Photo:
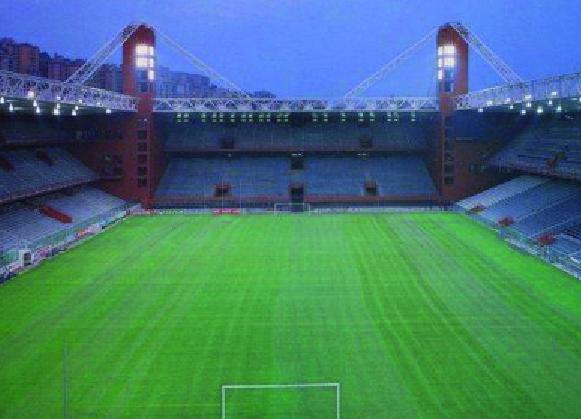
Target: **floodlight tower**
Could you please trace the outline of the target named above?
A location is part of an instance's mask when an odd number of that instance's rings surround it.
[[[153,117],[153,99],[155,95],[156,59],[156,38],[153,28],[142,24],[123,44],[123,93],[138,98],[138,104],[137,111],[127,123],[124,130],[124,139],[128,139],[128,144],[131,148],[128,158],[127,173],[125,173],[127,189],[146,206],[150,205],[160,174],[160,160],[162,155],[155,133]]]
[[[437,89],[440,102],[440,109],[443,115],[451,115],[454,110],[454,96],[468,93],[468,44],[452,25],[446,24],[439,28],[437,36]]]
[[[437,183],[443,200],[453,199],[454,191],[456,187],[455,142],[453,137],[452,116],[455,108],[454,97],[459,94],[468,93],[468,44],[450,24],[445,24],[439,28],[436,39],[437,57],[437,91],[440,107],[441,119],[435,139],[433,158],[433,177]]]
[[[457,22],[444,24],[438,30],[436,43],[437,53],[437,91],[440,107],[441,120],[438,128],[439,132],[434,136],[435,140],[432,165],[434,178],[438,184],[442,199],[446,202],[452,202],[474,194],[492,185],[498,181],[498,176],[475,169],[484,165],[484,156],[490,153],[490,146],[487,142],[475,141],[458,141],[454,127],[455,97],[464,94],[468,93],[469,43],[477,49],[481,55],[488,51],[468,28]]]
[[[93,148],[94,166],[99,167],[100,162],[105,158],[113,159],[117,167],[115,176],[102,176],[102,185],[107,191],[127,200],[138,201],[147,207],[151,206],[155,189],[162,173],[163,151],[157,137],[153,117],[153,100],[155,96],[156,40],[154,29],[145,24],[139,24],[122,43],[122,65],[123,93],[137,98],[137,112],[123,116],[120,128],[123,137],[114,141],[98,142]]]

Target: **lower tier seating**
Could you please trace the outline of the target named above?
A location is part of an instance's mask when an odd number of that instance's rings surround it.
[[[255,198],[266,198],[271,201],[288,201],[291,187],[302,187],[305,199],[327,196],[339,197],[388,196],[432,196],[436,194],[435,186],[422,159],[417,156],[370,157],[366,156],[338,157],[304,157],[302,170],[291,169],[291,159],[286,157],[243,157],[234,158],[191,158],[179,157],[171,159],[156,193],[157,199],[186,197],[211,198],[229,197],[243,198],[247,200]]]
[[[467,210],[470,210],[477,207],[484,209],[499,202],[517,195],[542,184],[549,181],[546,178],[535,176],[520,176],[509,181],[470,197],[458,202],[459,206]]]
[[[577,239],[566,234],[559,234],[556,237],[555,243],[551,246],[561,253],[570,256],[581,256],[581,240]]]
[[[70,191],[66,194],[62,193],[51,194],[24,202],[11,203],[0,207],[0,250],[6,250],[18,246],[30,244],[49,236],[68,229],[96,217],[124,207],[126,202],[93,187],[84,186],[74,191]],[[42,213],[40,209],[44,205],[48,205],[71,217],[72,224],[60,222]]]
[[[436,190],[426,166],[421,158],[416,156],[399,157],[312,157],[306,159],[304,175],[305,191],[306,195],[336,195],[359,196],[366,195],[365,185],[375,185],[377,196],[404,196],[431,195],[435,194]]]
[[[560,231],[577,222],[581,219],[581,189],[576,195],[559,203],[553,205],[549,204],[546,208],[537,211],[514,224],[515,229],[528,236],[536,237],[545,234],[549,234],[556,231]]]
[[[551,180],[521,193],[500,201],[488,207],[480,213],[481,216],[493,222],[498,222],[503,219],[510,218],[517,222],[539,211],[557,204],[579,195],[581,192],[581,188],[578,184],[564,181]]]
[[[486,202],[487,206],[478,215],[493,223],[508,225],[510,229],[515,231],[528,238],[542,240],[548,237],[555,238],[549,241],[551,248],[563,254],[581,257],[581,183],[572,181],[523,176],[464,200],[460,202],[462,208],[470,212],[476,202]],[[519,191],[511,195],[504,190]],[[522,185],[527,185],[528,189],[522,191]],[[492,196],[496,198],[486,199]],[[515,184],[520,187],[514,188]]]

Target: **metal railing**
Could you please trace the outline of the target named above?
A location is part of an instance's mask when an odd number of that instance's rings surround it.
[[[454,209],[465,214],[474,220],[498,232],[500,238],[511,245],[540,258],[550,263],[572,275],[578,279],[581,279],[581,260],[571,257],[571,255],[561,251],[550,245],[542,245],[536,240],[510,227],[503,227],[477,214],[468,211],[456,205]]]

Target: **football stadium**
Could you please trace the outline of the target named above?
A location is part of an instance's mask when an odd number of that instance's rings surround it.
[[[180,27],[139,20],[105,31],[106,44],[85,45],[83,60],[47,53],[31,42],[50,36],[31,32],[28,39],[0,37],[0,418],[150,417],[253,418],[576,418],[581,412],[581,120],[581,72],[564,72],[555,67],[550,77],[524,78],[515,58],[495,52],[504,48],[492,32],[511,29],[453,20],[433,26],[416,23],[423,35],[409,44],[394,36],[394,55],[382,57],[386,63],[334,98],[312,95],[288,97],[244,88],[218,70],[220,59],[194,55]],[[430,94],[422,96],[373,90],[422,51],[430,53]],[[494,77],[491,85],[474,89],[472,68],[481,65]],[[61,44],[90,41],[91,33],[76,38],[55,27]],[[188,71],[172,70],[172,52],[192,68]],[[579,52],[554,50],[580,65]]]

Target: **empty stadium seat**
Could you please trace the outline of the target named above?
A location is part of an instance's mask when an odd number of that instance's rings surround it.
[[[437,193],[426,166],[421,158],[417,156],[410,156],[370,157],[366,156],[348,157],[327,157],[308,157],[305,162],[305,183],[307,195],[363,196],[365,183],[373,181],[377,188],[377,195],[382,196],[431,195]]]
[[[12,198],[19,198],[73,185],[94,181],[98,178],[94,173],[80,162],[72,157],[67,151],[57,148],[49,148],[44,151],[42,160],[34,150],[21,150],[0,152],[1,157],[12,165],[12,170],[0,169],[0,201]]]
[[[548,181],[527,190],[523,192],[512,196],[488,207],[480,213],[481,216],[493,222],[497,222],[506,217],[510,217],[517,222],[526,217],[536,212],[549,207],[577,195],[581,192],[581,188],[578,184],[562,181]]]
[[[459,206],[467,210],[480,206],[485,208],[504,200],[512,197],[549,181],[545,178],[536,176],[520,176],[516,178],[492,188],[486,190],[476,195],[467,198],[458,202]]]
[[[240,197],[277,196],[288,197],[288,187],[290,180],[290,166],[289,159],[284,157],[268,157],[260,158],[242,157],[229,159],[225,158],[173,158],[169,163],[156,193],[156,197],[177,197],[181,196],[196,197],[214,197],[216,185],[223,184],[230,184],[230,195]]]
[[[375,150],[425,150],[427,146],[426,137],[421,126],[410,123],[375,122],[366,126],[360,126],[355,123],[326,122],[308,123],[303,126],[296,126],[286,123],[242,123],[232,126],[221,124],[195,121],[191,123],[178,124],[169,126],[166,151],[211,151],[220,149],[221,140],[226,138],[234,141],[234,149],[245,151],[258,150],[281,151],[285,150],[310,151],[320,150],[325,151],[353,151],[362,149],[361,137],[370,138],[371,148]]]
[[[93,187],[85,186],[68,194],[59,193],[47,195],[33,199],[26,204],[16,203],[8,204],[0,207],[0,248],[5,250],[17,246],[28,245],[92,219],[122,208],[126,205],[126,202]],[[39,209],[42,204],[47,204],[72,217],[73,224],[65,224],[43,214]]]
[[[436,189],[421,157],[415,156],[369,157],[358,156],[344,157],[333,156],[304,158],[304,170],[291,170],[291,158],[283,157],[194,158],[178,157],[172,158],[156,192],[157,198],[172,197],[187,197],[210,198],[216,196],[216,185],[229,184],[230,196],[247,198],[258,197],[269,197],[275,199],[288,199],[290,184],[303,184],[306,196],[363,196],[365,182],[374,182],[379,196],[404,196],[435,195]]]
[[[558,121],[536,122],[526,128],[510,142],[508,146],[490,160],[492,164],[501,167],[509,167],[539,173],[551,173],[568,177],[579,178],[581,174],[581,122],[577,120],[562,120]]]
[[[534,237],[564,229],[569,226],[577,222],[581,219],[581,189],[577,195],[559,203],[545,207],[526,217],[522,218],[519,222],[515,223],[513,227],[525,235]]]

